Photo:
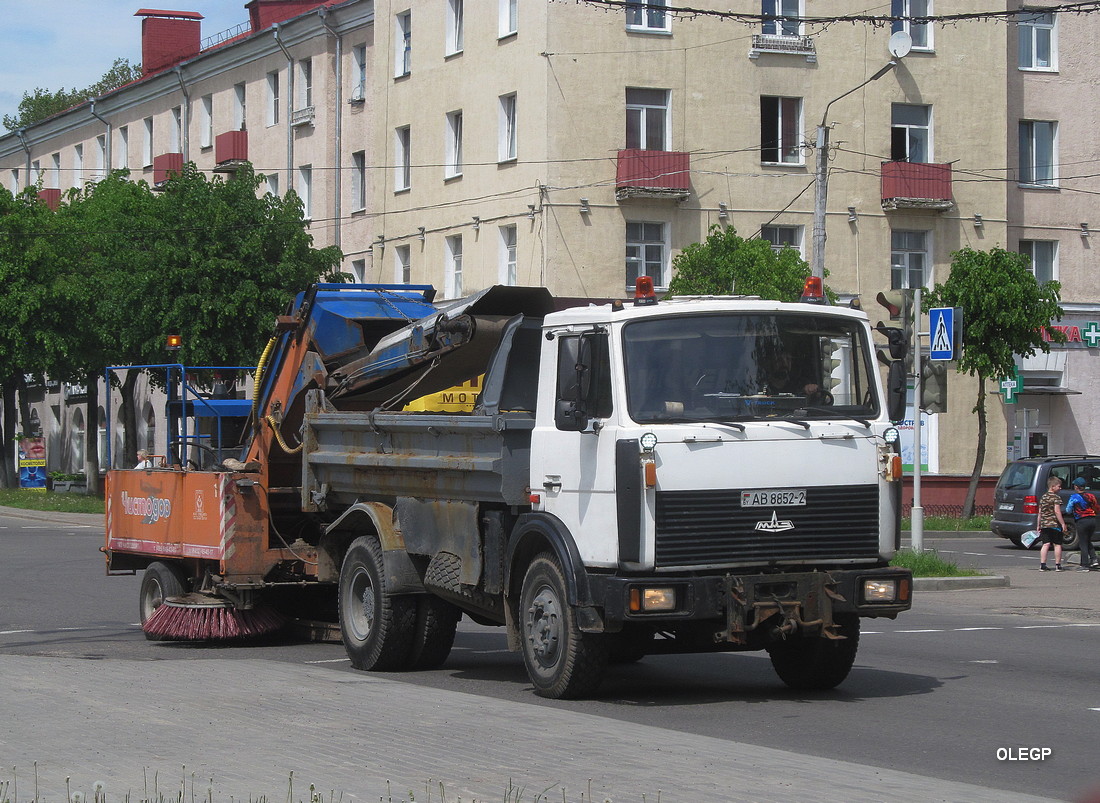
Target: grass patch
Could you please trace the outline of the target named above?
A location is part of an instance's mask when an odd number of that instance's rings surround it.
[[[924,531],[990,531],[991,515],[975,516],[967,519],[945,516],[933,516],[925,515],[924,520]],[[902,530],[911,530],[911,517],[903,517],[901,526]]]
[[[898,551],[890,565],[910,569],[915,577],[953,577],[982,576],[983,572],[973,569],[963,568],[954,563],[943,558],[934,550],[925,550],[921,552],[906,549]]]
[[[105,504],[103,498],[79,493],[60,493],[49,491],[39,491],[5,488],[0,488],[0,506],[20,509],[52,512],[104,514]]]

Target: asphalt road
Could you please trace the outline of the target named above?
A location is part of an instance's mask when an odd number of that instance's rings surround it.
[[[856,667],[843,686],[829,693],[799,694],[786,689],[775,676],[765,654],[651,656],[636,664],[613,667],[595,699],[582,701],[546,701],[532,695],[519,656],[506,651],[503,632],[463,621],[452,655],[440,670],[386,676],[399,682],[529,705],[535,723],[539,707],[581,712],[621,723],[653,727],[974,784],[993,789],[1075,800],[1100,780],[1092,744],[1100,719],[1100,700],[1093,663],[1100,641],[1100,575],[1092,573],[1039,573],[1036,553],[1025,553],[992,536],[941,538],[927,535],[925,544],[960,562],[1010,574],[1014,584],[1007,589],[920,593],[912,611],[896,620],[865,620]],[[258,646],[230,648],[147,642],[137,624],[138,576],[104,576],[101,529],[0,516],[0,654],[65,658],[185,661],[250,659],[307,664],[335,673],[353,673],[339,644],[278,641]],[[1041,762],[1008,760],[1023,748],[1051,749]]]

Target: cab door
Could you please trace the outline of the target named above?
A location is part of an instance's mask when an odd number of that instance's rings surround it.
[[[541,509],[560,519],[572,535],[586,565],[615,566],[617,561],[616,514],[616,449],[617,429],[613,419],[609,346],[607,332],[597,327],[582,331],[559,334],[554,338],[556,371],[551,415],[540,415],[532,439],[531,471],[533,493],[542,493]]]

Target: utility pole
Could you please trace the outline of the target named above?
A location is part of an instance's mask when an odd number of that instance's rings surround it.
[[[826,237],[825,221],[827,197],[829,128],[827,124],[828,111],[832,104],[857,91],[870,83],[879,79],[895,67],[898,62],[893,59],[862,83],[830,101],[826,104],[820,124],[817,129],[816,150],[814,223],[813,227],[813,249],[811,271],[813,277],[824,278],[824,253]]]

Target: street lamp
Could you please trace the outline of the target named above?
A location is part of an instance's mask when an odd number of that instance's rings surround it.
[[[824,279],[824,251],[826,238],[825,217],[826,213],[828,148],[829,130],[826,122],[829,109],[832,104],[857,91],[870,83],[879,79],[897,66],[898,60],[891,60],[865,81],[830,101],[825,107],[821,122],[817,129],[816,150],[815,195],[813,242],[812,276]]]

